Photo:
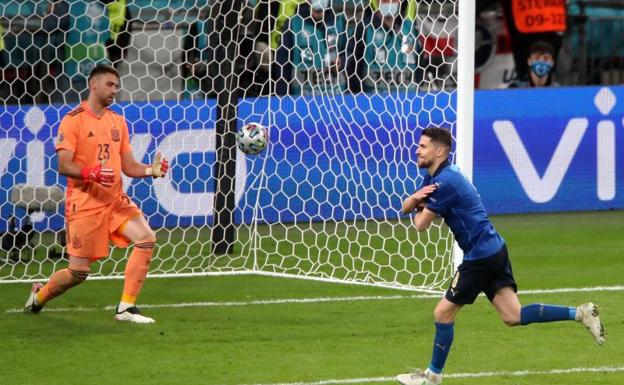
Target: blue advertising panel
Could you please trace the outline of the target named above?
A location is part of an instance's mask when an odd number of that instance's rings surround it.
[[[580,88],[552,88],[477,92],[475,102],[474,179],[489,213],[514,213],[548,211],[624,209],[624,87],[584,87]]]
[[[414,191],[419,175],[415,162],[416,126],[441,125],[455,129],[455,95],[441,94],[415,97],[410,94],[390,97],[385,95],[246,99],[238,106],[239,126],[252,121],[268,125],[270,139],[268,151],[255,157],[238,154],[236,186],[236,222],[250,222],[254,217],[263,222],[303,220],[347,220],[365,218],[397,218],[403,197]],[[534,90],[477,91],[475,102],[474,179],[488,210],[491,214],[547,211],[624,209],[624,121],[624,87],[589,87]],[[167,102],[126,104],[121,106],[131,129],[131,141],[136,159],[148,164],[157,150],[170,159],[171,171],[163,180],[137,179],[123,181],[129,194],[140,205],[154,227],[212,224],[214,181],[213,175],[216,107],[214,101],[202,102]],[[54,142],[60,120],[71,107],[15,107],[0,108],[0,214],[0,229],[5,230],[7,218],[19,212],[9,203],[9,191],[18,183],[49,186],[66,182],[57,172]],[[58,212],[35,217],[36,229],[60,229],[63,225],[62,207]]]

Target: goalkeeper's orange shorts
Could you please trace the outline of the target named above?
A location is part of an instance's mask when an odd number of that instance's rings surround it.
[[[142,213],[138,206],[124,194],[114,201],[105,209],[92,215],[71,219],[67,223],[67,230],[66,234],[68,255],[76,257],[82,257],[89,258],[93,261],[98,259],[107,257],[109,254],[109,241],[113,242],[114,245],[120,247],[127,247],[131,241],[122,234],[125,224],[132,218]]]

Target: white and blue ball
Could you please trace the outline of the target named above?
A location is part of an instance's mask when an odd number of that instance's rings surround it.
[[[239,149],[244,153],[248,155],[255,155],[261,152],[266,148],[268,141],[268,132],[266,127],[258,123],[248,123],[241,127],[236,134],[236,138]]]

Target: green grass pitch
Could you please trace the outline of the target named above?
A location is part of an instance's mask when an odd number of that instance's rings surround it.
[[[81,384],[115,385],[194,384],[218,385],[303,383],[308,384],[393,384],[392,376],[429,363],[432,340],[432,310],[438,299],[398,290],[269,277],[247,275],[147,280],[140,301],[146,314],[158,320],[154,325],[117,324],[109,307],[117,303],[123,284],[121,280],[89,281],[49,304],[41,314],[34,316],[10,311],[23,307],[30,284],[0,284],[0,384],[60,385]],[[580,324],[569,322],[506,328],[484,297],[462,310],[456,322],[454,344],[447,363],[445,384],[515,385],[624,384],[624,351],[623,248],[624,212],[612,211],[493,217],[493,221],[507,241],[519,289],[530,292],[519,295],[523,304],[538,302],[567,305],[593,301],[599,304],[607,330],[607,343],[600,348]],[[560,292],[557,288],[610,287],[610,290]],[[334,298],[325,302],[279,302],[270,300],[317,298]]]

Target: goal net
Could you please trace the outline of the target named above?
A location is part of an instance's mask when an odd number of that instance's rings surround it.
[[[147,163],[159,151],[170,160],[171,168],[165,179],[124,179],[124,189],[141,208],[157,234],[158,244],[150,269],[150,276],[172,276],[256,273],[434,291],[445,285],[453,271],[453,237],[439,219],[426,232],[418,233],[400,212],[402,200],[417,188],[425,172],[417,169],[415,150],[422,129],[434,125],[457,130],[458,1],[428,1],[344,0],[233,1],[209,0],[60,1],[49,7],[46,1],[6,0],[0,7],[0,65],[2,69],[0,116],[0,198],[2,245],[0,256],[0,282],[43,280],[66,263],[65,242],[62,190],[66,179],[58,175],[54,144],[61,118],[86,96],[86,76],[96,63],[112,63],[121,74],[121,89],[112,109],[124,115],[128,122],[135,159]],[[266,151],[250,157],[234,149],[234,130],[252,121],[267,126],[270,140]],[[113,248],[110,257],[94,264],[92,277],[121,278],[129,250]],[[225,248],[215,248],[215,242],[224,242]]]

